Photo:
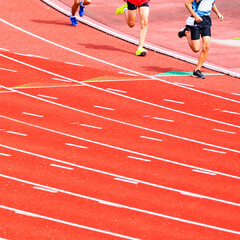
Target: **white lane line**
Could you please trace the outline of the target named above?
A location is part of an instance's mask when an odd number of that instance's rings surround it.
[[[50,164],[50,166],[51,166],[64,169],[68,170],[72,170],[75,168],[72,168],[60,165],[54,164]]]
[[[136,74],[128,73],[122,72],[117,72],[120,74],[131,76],[139,76]]]
[[[204,151],[208,151],[222,154],[226,154],[226,152],[215,150],[213,149],[203,148]]]
[[[13,54],[24,56],[31,57],[32,57],[44,59],[49,59],[49,58],[41,56],[30,54],[16,53]]]
[[[99,200],[101,201],[97,201],[101,204],[102,204],[114,207],[121,208],[123,207],[119,204],[111,203],[103,200]]]
[[[162,142],[164,140],[155,138],[144,136],[139,136],[142,138],[151,140],[158,141]]]
[[[128,158],[139,160],[147,162],[151,162],[151,160],[137,157],[132,156],[128,156]]]
[[[87,142],[94,143],[94,144],[118,150],[129,153],[139,155],[144,157],[148,157],[153,159],[178,165],[186,167],[195,168],[203,170],[207,170],[206,169],[187,164],[181,163],[174,161],[158,157],[147,154],[142,153],[126,149],[118,147],[113,146],[108,144],[106,144],[99,142],[93,141],[88,139],[80,138],[80,137],[68,134],[54,130],[43,127],[36,125],[28,123],[18,120],[1,115],[0,116],[0,117],[11,121],[23,124],[27,126],[29,126],[47,131],[70,137],[75,139],[82,140]],[[221,172],[214,171],[216,172],[220,175],[238,179],[240,179],[240,177],[238,176],[233,175]],[[227,149],[225,148],[223,149],[228,150],[234,152],[240,153],[239,151],[231,149]],[[1,144],[0,145],[1,146],[5,146],[3,147],[7,148],[9,147]],[[217,147],[218,146],[212,145],[210,146],[215,147]],[[10,146],[9,149],[12,149]]]
[[[234,100],[235,99],[230,99],[225,97],[216,95],[211,93],[201,91],[193,88],[189,88],[185,86],[175,84],[159,78],[134,71],[135,70],[128,69],[112,63],[96,58],[80,52],[74,50],[46,39],[39,36],[23,29],[12,24],[5,20],[1,18],[0,17],[0,21],[14,28],[31,36],[36,38],[53,45],[68,51],[76,54],[105,64],[116,68],[136,74],[155,80],[166,83],[170,85],[177,86],[181,88],[188,89],[188,90],[211,96],[218,98],[227,100],[233,102],[240,103],[240,101]],[[19,61],[11,58],[4,55],[0,54],[0,56],[16,61],[21,62]],[[34,68],[40,70],[40,68],[35,68],[37,67]],[[104,90],[102,89],[101,89],[102,91]],[[90,86],[93,87],[95,86]]]
[[[33,187],[33,188],[38,190],[45,191],[53,193],[57,193],[59,191],[49,189],[47,188],[37,187]]]
[[[14,72],[18,72],[16,70],[8,69],[4,68],[0,68],[0,70]]]
[[[102,129],[102,127],[99,127],[86,124],[79,124],[82,126],[90,128],[98,129]]]
[[[240,93],[232,93],[230,94],[240,96]]]
[[[114,178],[114,180],[125,182],[134,184],[138,184],[138,182],[132,181],[126,179],[120,178]]]
[[[183,190],[172,188],[171,188],[161,185],[140,180],[141,179],[138,179],[127,177],[120,175],[91,168],[80,165],[75,164],[60,160],[49,157],[44,156],[37,154],[32,153],[14,148],[6,146],[0,144],[0,146],[23,153],[33,156],[39,157],[51,161],[56,162],[67,165],[77,168],[82,169],[100,174],[106,175],[107,176],[128,179],[128,180],[138,182],[144,185],[167,190],[179,193],[183,192]],[[240,204],[238,203],[228,201],[211,197],[204,195],[199,195],[203,198],[212,201],[220,202],[222,203],[240,207]],[[216,171],[211,171],[207,169],[203,169],[192,166],[192,168],[198,169],[203,171],[207,171],[214,172]],[[239,180],[240,178],[236,176],[228,175]],[[0,174],[0,176],[4,177],[9,178],[8,176]],[[21,181],[18,179],[10,177],[10,178],[15,180],[17,181]],[[186,192],[190,194],[196,194],[191,192]],[[220,175],[223,173],[217,172],[216,173]]]
[[[43,98],[53,99],[57,100],[59,98],[50,96],[39,94],[37,95],[40,97],[45,97]]]
[[[217,131],[225,133],[234,134],[236,134],[236,132],[226,131],[227,130],[218,129],[214,128],[213,131]]]
[[[193,221],[177,217],[174,217],[167,215],[146,210],[128,206],[115,203],[87,196],[67,191],[55,188],[50,188],[59,192],[85,199],[97,202],[99,203],[101,201],[107,202],[110,204],[108,205],[113,204],[118,206],[119,207],[133,211],[155,216],[172,220],[198,226],[212,229],[225,232],[229,232],[231,233],[240,235],[240,232],[234,230],[218,227],[211,225]],[[12,177],[0,174],[0,177],[4,177],[12,180],[22,182],[31,185],[45,188],[45,186],[43,185]],[[181,194],[188,195],[188,196],[202,198],[202,196],[197,194],[193,194],[189,195],[189,192],[181,191]],[[4,208],[1,204],[0,208]]]
[[[240,113],[226,110],[222,110],[222,112],[227,113],[238,115],[240,115]]]
[[[0,50],[5,51],[9,51],[9,50],[4,48],[0,48]]]
[[[88,149],[88,147],[84,146],[82,146],[74,144],[69,143],[65,143],[65,145],[75,147],[84,149]]]
[[[138,99],[124,95],[104,89],[91,85],[71,79],[55,73],[44,70],[39,68],[20,61],[6,56],[1,54],[0,55],[0,56],[21,64],[32,68],[46,73],[66,79],[70,80],[70,81],[78,83],[83,84],[82,86],[86,86],[99,90],[113,94],[127,99],[142,103],[160,108],[171,111],[181,114],[208,121],[226,125],[238,128],[240,128],[240,126],[238,125],[233,124],[220,121],[208,118],[193,114],[174,109],[167,107],[148,102]],[[87,114],[96,116],[102,118],[103,118],[102,116],[98,116],[88,112],[78,109],[63,105],[64,104],[59,104],[49,101],[45,99],[39,98],[35,96],[22,92],[0,85],[3,88],[23,95],[37,99],[43,101],[56,105],[66,108],[81,112],[83,112]],[[117,120],[110,119],[112,120],[110,121],[116,121],[117,123]],[[103,119],[111,120],[107,118]],[[0,20],[1,22],[1,17]]]
[[[73,81],[69,80],[58,78],[52,78],[52,80],[55,80],[65,82],[71,82]]]
[[[65,62],[65,64],[67,64],[77,66],[83,67],[84,65],[70,62]]]
[[[185,191],[181,191],[180,194],[192,197],[201,198],[202,198],[202,195],[191,193]]]
[[[5,131],[8,133],[22,136],[29,136],[26,134],[17,132],[11,131]]]
[[[186,86],[190,87],[194,87],[194,85],[186,84],[184,83],[174,82],[174,84]]]
[[[156,117],[151,117],[154,119],[164,121],[170,122],[174,122],[176,121],[168,119]]]
[[[214,176],[218,174],[212,172],[202,171],[195,169],[192,170],[192,171],[205,174],[212,175]]]
[[[127,93],[127,91],[119,90],[117,89],[107,88],[107,90],[117,92],[123,93]]]
[[[101,106],[95,105],[93,106],[96,108],[98,108],[107,110],[114,111],[115,109]]]
[[[45,116],[41,115],[25,112],[22,112],[22,114],[26,115],[33,116],[41,118]]]
[[[184,104],[184,102],[177,101],[169,99],[163,99],[164,101],[176,103],[180,104]]]
[[[0,155],[3,156],[10,157],[12,155],[3,153],[0,152]]]
[[[0,205],[0,208],[10,211],[14,212],[17,214],[24,215],[30,217],[38,218],[54,222],[60,223],[66,225],[83,229],[87,230],[104,234],[112,236],[126,239],[131,240],[142,240],[140,239],[139,239],[116,233],[95,228],[70,222],[54,218],[41,215],[34,213],[29,212],[13,208],[2,205]]]

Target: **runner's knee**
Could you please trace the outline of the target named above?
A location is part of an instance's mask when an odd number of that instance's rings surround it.
[[[80,5],[80,0],[74,0],[74,4],[76,5]]]
[[[129,21],[128,24],[128,26],[132,28],[133,27],[135,26],[135,22],[133,21]]]
[[[200,47],[193,46],[192,48],[193,52],[197,53],[198,52],[200,51]]]
[[[146,19],[142,19],[141,22],[141,27],[147,27],[148,25],[148,20]]]

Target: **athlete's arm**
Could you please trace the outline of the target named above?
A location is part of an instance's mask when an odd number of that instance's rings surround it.
[[[212,9],[216,14],[221,21],[225,18],[220,14],[220,13],[217,8],[215,3],[214,2]]]
[[[187,0],[185,4],[186,7],[193,17],[195,18],[196,22],[200,22],[203,21],[201,17],[194,12],[192,8],[192,2],[193,4],[194,0]]]

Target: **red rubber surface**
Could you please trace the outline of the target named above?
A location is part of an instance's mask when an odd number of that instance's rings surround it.
[[[0,42],[0,170],[1,193],[0,198],[0,238],[7,239],[149,239],[153,240],[162,239],[240,239],[239,216],[239,163],[240,145],[239,106],[240,100],[238,79],[223,75],[208,75],[205,80],[198,80],[189,76],[153,77],[160,72],[175,70],[191,72],[194,66],[150,51],[146,57],[140,59],[134,55],[134,46],[81,24],[77,27],[69,26],[69,19],[39,1],[23,2],[17,0],[5,6],[0,18],[1,37]],[[175,82],[192,86],[176,85]],[[25,12],[19,11],[19,4]]]

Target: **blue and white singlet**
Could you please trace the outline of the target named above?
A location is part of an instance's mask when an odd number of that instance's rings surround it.
[[[215,1],[216,0],[198,0],[200,1],[194,0],[193,4],[192,2],[192,7],[194,12],[198,14],[196,15],[203,16],[210,16],[210,13],[212,9],[213,5]]]

